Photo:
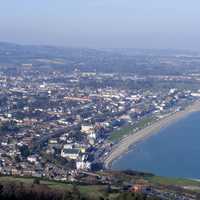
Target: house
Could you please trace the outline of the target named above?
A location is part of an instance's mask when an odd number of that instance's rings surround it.
[[[88,134],[90,134],[94,132],[94,127],[90,125],[82,125],[81,128],[81,132]]]
[[[35,156],[28,156],[27,159],[30,163],[36,163],[37,161],[37,157]]]
[[[58,143],[57,139],[50,139],[49,142],[49,144],[58,144]]]
[[[77,171],[78,170],[91,169],[91,163],[87,161],[86,162],[84,161],[77,161],[76,164]]]
[[[61,152],[61,157],[70,159],[74,160],[78,159],[80,153],[80,149],[66,149],[64,148]]]
[[[17,170],[16,168],[12,168],[11,171],[12,176],[17,176],[21,175],[21,171]]]
[[[64,149],[72,149],[73,148],[73,144],[71,143],[69,144],[65,144],[63,148]]]

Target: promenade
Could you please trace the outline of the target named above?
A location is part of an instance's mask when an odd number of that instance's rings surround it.
[[[104,162],[105,167],[107,168],[111,168],[112,164],[113,161],[117,159],[129,150],[129,147],[136,144],[136,143],[140,142],[145,139],[152,136],[153,135],[158,133],[161,129],[166,127],[173,123],[174,123],[184,117],[185,117],[194,112],[200,111],[200,101],[196,101],[191,105],[185,108],[184,110],[178,111],[164,118],[163,118],[148,126],[143,129],[136,132],[127,136],[115,145],[113,147],[111,151],[105,159]]]

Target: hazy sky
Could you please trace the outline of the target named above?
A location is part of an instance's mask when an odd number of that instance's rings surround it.
[[[175,48],[196,49],[200,50],[200,0],[0,0],[0,41],[7,41],[31,44],[50,44],[70,46],[105,47],[161,48]]]

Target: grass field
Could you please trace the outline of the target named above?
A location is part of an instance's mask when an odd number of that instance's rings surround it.
[[[22,183],[30,185],[33,184],[34,179],[32,178],[15,177],[7,176],[3,176],[1,177],[0,178],[0,182],[11,182],[18,183],[22,182]],[[51,188],[58,189],[71,189],[72,187],[72,185],[71,184],[61,183],[63,182],[52,181],[40,180],[40,184],[45,185],[46,185]]]
[[[124,127],[123,127],[118,130],[113,131],[110,136],[109,139],[111,141],[116,142],[114,141],[119,141],[121,139],[126,135],[128,135],[134,132],[134,126],[126,126]]]
[[[155,176],[151,176],[153,177],[149,177],[148,179],[151,183],[155,184],[168,185],[185,186],[199,186],[200,188],[200,182],[198,181],[188,179],[178,178],[171,178],[165,177]]]
[[[105,195],[105,192],[106,186],[100,185],[76,185],[77,189],[84,195],[96,198]],[[40,180],[40,184],[43,185],[45,185],[52,189],[59,190],[71,190],[73,189],[73,185],[72,184],[56,181]],[[19,183],[23,183],[28,186],[33,184],[34,178],[13,177],[7,176],[3,176],[1,177],[0,178],[0,183],[8,183],[10,182],[18,184]]]
[[[119,141],[120,140],[125,136],[132,134],[133,134],[138,130],[140,130],[144,128],[149,125],[155,121],[155,118],[151,116],[152,117],[147,117],[143,119],[142,119],[135,124],[134,125],[130,125],[122,127],[118,130],[113,131],[110,136],[109,139],[110,141],[115,142]]]
[[[149,175],[139,176],[140,175],[135,176],[124,174],[120,172],[115,172],[115,176],[119,176],[119,180],[127,182],[132,182],[139,181],[144,183],[145,182],[155,186],[178,186],[180,187],[187,186],[191,191],[195,189],[195,192],[200,192],[200,182],[198,181],[186,179],[175,178],[171,178],[156,176],[147,176]],[[76,187],[83,197],[84,196],[87,200],[87,197],[90,197],[90,199],[95,199],[93,200],[100,199],[101,196],[110,200],[117,197],[120,193],[119,192],[113,193],[108,193],[107,190],[107,186],[105,185],[85,185],[75,184]],[[73,193],[74,186],[73,184],[56,181],[40,180],[40,185],[45,185],[49,188],[54,189],[52,190],[72,191]],[[22,183],[26,186],[31,188],[34,181],[34,178],[15,177],[7,176],[4,176],[0,177],[0,183],[14,183],[18,184]],[[108,173],[112,173],[111,171],[104,174],[105,176]]]

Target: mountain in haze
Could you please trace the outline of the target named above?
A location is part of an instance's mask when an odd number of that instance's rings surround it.
[[[184,71],[184,65],[183,60],[186,57],[196,58],[198,54],[196,52],[180,50],[153,50],[131,49],[94,49],[84,48],[62,47],[42,45],[20,45],[12,43],[0,42],[0,67],[7,67],[18,68],[24,66],[24,64],[30,64],[34,67],[39,70],[46,69],[60,69],[68,72],[72,71],[77,68],[82,71],[86,71],[113,73],[125,73],[150,74],[180,74],[180,67],[182,67],[182,71]],[[196,65],[192,60],[192,67]],[[191,67],[188,64],[188,59],[187,64],[188,69]]]
[[[178,49],[146,49],[128,48],[119,48],[117,49],[105,49],[103,50],[108,51],[118,53],[122,55],[133,56],[160,56],[164,57],[177,56],[199,56],[200,54],[198,52],[190,50]]]

